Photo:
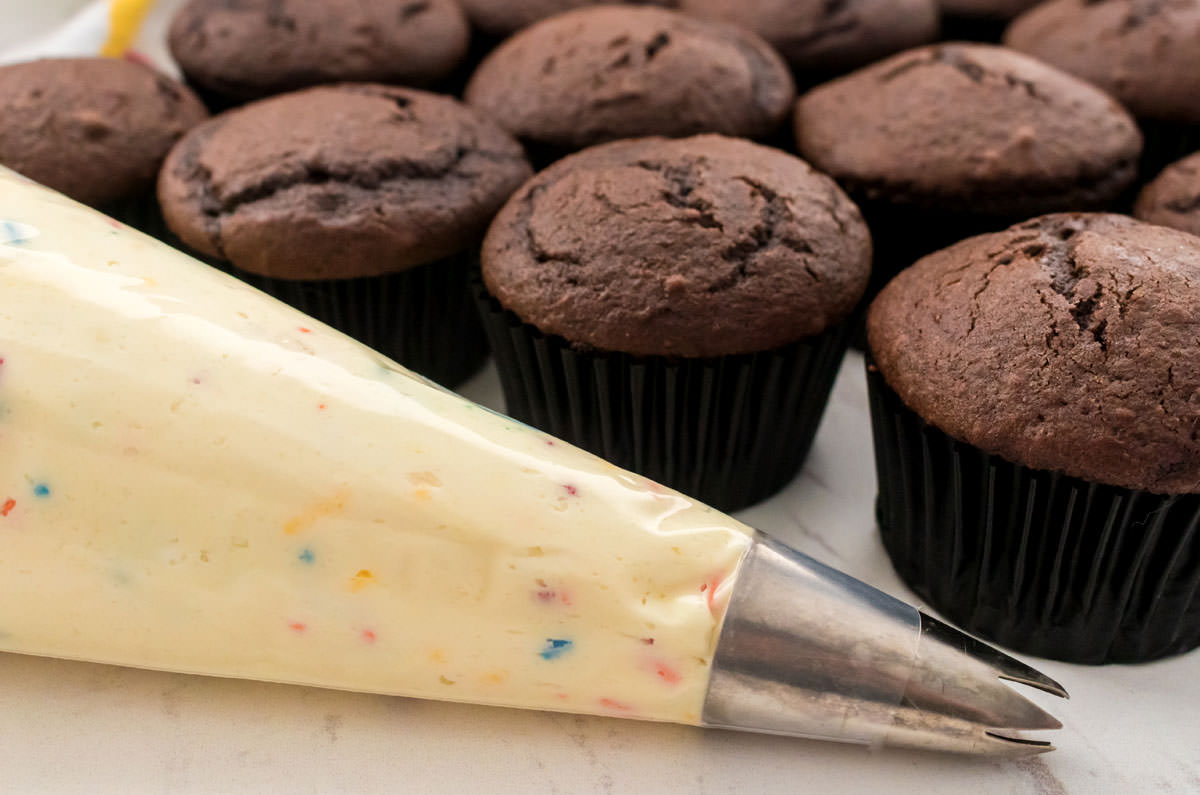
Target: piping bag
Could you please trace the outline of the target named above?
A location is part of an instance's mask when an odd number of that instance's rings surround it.
[[[0,171],[0,651],[407,696],[595,714],[855,742],[1002,755],[1035,753],[1051,747],[1021,731],[1060,728],[1060,723],[1012,689],[1004,679],[1065,697],[1061,686],[1023,664],[702,504],[443,390],[353,341],[230,277],[44,188]]]

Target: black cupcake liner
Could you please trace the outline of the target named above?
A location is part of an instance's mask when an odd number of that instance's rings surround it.
[[[867,289],[850,319],[852,331],[850,345],[857,350],[866,351],[865,318],[870,303],[891,279],[923,257],[972,236],[1003,230],[1016,223],[1027,220],[1027,216],[993,216],[953,212],[857,197],[856,201],[871,232],[874,255]]]
[[[868,362],[868,384],[879,488],[877,516],[885,548],[901,578],[935,609],[970,632],[1024,653],[1078,663],[1143,662],[1200,647],[1200,495],[1161,495],[1098,484],[1056,473],[1019,466],[949,437],[913,413]]]
[[[508,415],[726,512],[764,500],[784,487],[799,472],[809,450],[846,348],[849,328],[843,324],[803,341],[770,352],[702,359],[668,359],[575,349],[563,338],[546,335],[502,307],[477,278],[473,290],[497,362]]]
[[[487,342],[468,289],[468,277],[477,267],[477,254],[471,252],[384,276],[334,280],[304,281],[266,277],[244,271],[226,263],[210,263],[305,313],[353,337],[408,368],[450,389],[462,383],[480,369],[488,356]]]
[[[1011,20],[989,17],[942,14],[939,40],[944,41],[964,41],[997,44],[1002,42],[1003,35]]]
[[[1139,183],[1144,184],[1150,182],[1168,165],[1200,150],[1200,124],[1194,125],[1146,120],[1138,120],[1145,140],[1143,154],[1139,166]]]
[[[169,229],[166,224],[154,191],[150,190],[145,194],[109,203],[98,207],[99,211],[137,230],[177,247],[182,247],[179,240]]]

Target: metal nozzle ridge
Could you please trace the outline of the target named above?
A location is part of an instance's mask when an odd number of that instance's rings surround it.
[[[718,643],[702,720],[708,726],[880,745],[894,745],[969,753],[1018,756],[1053,750],[1049,742],[1023,737],[1021,731],[1062,728],[1060,722],[1010,687],[1008,682],[1021,683],[1063,698],[1068,694],[1059,684],[1034,669],[892,597],[760,534],[742,564]]]

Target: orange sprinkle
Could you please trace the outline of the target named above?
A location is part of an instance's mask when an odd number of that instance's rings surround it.
[[[622,711],[632,711],[632,707],[618,701],[605,697],[600,699],[599,698],[599,703],[606,708]]]
[[[332,496],[324,500],[318,501],[284,523],[284,532],[290,535],[309,528],[322,518],[342,511],[349,496],[349,489],[343,488]]]
[[[300,622],[292,622],[287,625],[290,629],[298,633],[304,633],[307,629],[307,624]]]
[[[328,406],[324,403],[322,403],[318,405],[318,409],[321,410],[325,410]]]
[[[369,629],[362,630],[362,636],[365,641],[372,644],[376,641],[376,636],[375,632]]]
[[[490,684],[501,684],[507,681],[509,677],[509,673],[507,671],[490,672],[483,676],[483,682]]]
[[[374,582],[375,578],[372,572],[364,569],[357,572],[350,582],[350,591],[356,593]]]
[[[13,498],[7,498],[0,508],[0,516],[8,516],[12,509],[15,507],[16,503]]]
[[[301,333],[311,333],[311,329],[305,327],[299,326],[301,327],[297,327],[298,329]]]

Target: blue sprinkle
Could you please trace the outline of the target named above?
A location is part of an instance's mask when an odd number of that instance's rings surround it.
[[[307,564],[312,564],[315,558],[314,554],[310,548],[305,548],[298,556],[301,561]]]
[[[26,225],[17,223],[10,220],[0,221],[0,244],[10,244],[19,245],[30,241],[36,234],[36,230]]]
[[[546,660],[550,660],[555,659],[561,656],[573,647],[573,641],[565,639],[556,639],[548,638],[545,646],[540,653],[541,657]]]
[[[50,489],[46,483],[37,483],[33,489],[33,493],[36,497],[45,498],[50,495]]]

